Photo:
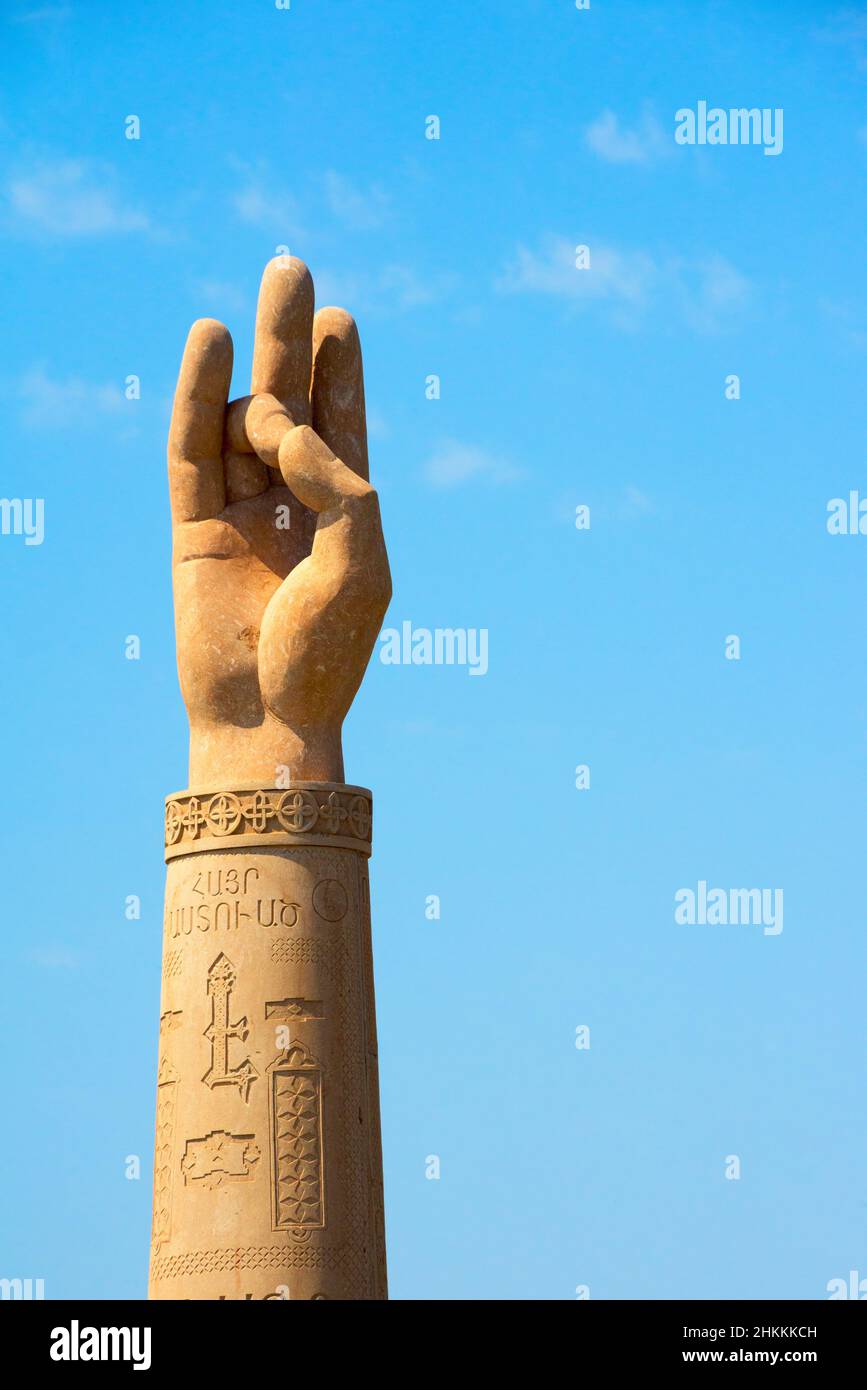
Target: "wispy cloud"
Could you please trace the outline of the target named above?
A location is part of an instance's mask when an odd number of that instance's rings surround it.
[[[232,161],[242,176],[241,186],[231,198],[236,214],[245,222],[265,230],[274,240],[274,245],[287,244],[292,254],[303,254],[303,245],[318,240],[321,247],[340,245],[341,263],[331,265],[318,263],[314,268],[317,303],[344,305],[354,312],[392,313],[413,310],[440,299],[455,285],[455,276],[439,272],[419,272],[402,260],[383,257],[374,265],[365,257],[355,269],[342,263],[342,249],[346,240],[342,225],[357,230],[373,230],[384,225],[391,215],[392,199],[380,184],[362,187],[333,169],[309,181],[307,188],[290,193],[275,180],[265,162],[254,168]],[[315,226],[318,237],[312,238],[308,226]]]
[[[334,170],[328,170],[324,176],[326,199],[331,212],[342,222],[356,230],[371,230],[379,227],[387,220],[391,207],[390,199],[380,185],[373,185],[367,190],[362,189]]]
[[[635,519],[654,514],[656,510],[656,506],[650,497],[632,484],[626,486],[621,501],[622,514],[628,519]]]
[[[544,239],[536,252],[520,244],[495,287],[506,293],[539,293],[552,295],[579,303],[596,300],[609,300],[637,306],[644,301],[658,274],[653,258],[645,251],[622,251],[610,246],[593,245],[590,249],[590,269],[576,268],[576,246],[566,238],[549,236]]]
[[[422,276],[411,267],[401,263],[388,263],[379,269],[356,273],[323,269],[316,273],[317,300],[322,304],[330,303],[347,306],[354,312],[404,312],[429,304],[442,297],[454,285],[450,276],[426,274]]]
[[[62,159],[40,163],[30,172],[10,175],[5,188],[5,204],[7,216],[13,228],[26,233],[56,237],[84,237],[148,231],[152,225],[146,214],[125,204],[118,190],[116,175],[110,167],[97,165],[82,159]]]
[[[514,482],[524,476],[524,472],[507,461],[481,448],[451,439],[446,439],[437,447],[425,466],[424,474],[428,482],[438,488],[451,488],[473,481],[478,481],[498,485]]]
[[[27,10],[8,16],[9,22],[20,24],[30,24],[55,23],[68,19],[72,12],[71,7],[66,5],[47,5],[31,10]]]
[[[193,287],[196,298],[203,306],[201,316],[214,317],[218,318],[228,309],[238,312],[242,312],[250,307],[249,297],[241,287],[229,281],[205,279],[196,281]]]
[[[750,301],[752,290],[749,280],[742,274],[722,255],[714,254],[690,262],[671,261],[666,269],[666,279],[680,299],[681,307],[685,319],[700,331],[714,332],[733,316],[744,309]]]
[[[248,174],[243,187],[233,196],[233,204],[237,214],[243,222],[266,231],[274,237],[276,244],[287,243],[289,238],[297,238],[303,235],[296,199],[266,176]]]
[[[594,524],[598,521],[638,524],[660,514],[660,507],[654,499],[641,489],[631,483],[596,497],[584,498],[584,502],[590,505]],[[574,526],[576,514],[576,497],[571,493],[561,495],[551,509],[551,517],[559,524],[566,523]]]
[[[867,316],[859,307],[847,302],[821,297],[818,301],[819,310],[832,326],[833,331],[841,335],[851,344],[861,350],[867,347]]]
[[[667,140],[661,124],[651,112],[645,112],[638,126],[631,128],[621,126],[618,116],[607,108],[584,131],[584,144],[600,158],[610,163],[631,164],[647,164],[671,151],[671,139]]]
[[[333,238],[340,227],[348,227],[354,231],[371,231],[381,228],[391,219],[394,204],[391,196],[381,183],[363,185],[334,169],[308,179],[290,191],[265,161],[250,165],[231,159],[231,164],[241,175],[239,186],[232,196],[232,206],[242,221],[265,230],[279,243],[299,242],[309,238],[311,225],[319,233]]]
[[[675,305],[685,320],[698,330],[715,332],[747,305],[752,293],[749,280],[721,255],[708,255],[693,260],[671,256],[659,258],[642,249],[625,249],[590,243],[590,268],[576,268],[576,246],[565,237],[544,237],[537,251],[519,245],[495,287],[503,293],[534,293],[556,297],[573,309],[581,309],[597,302],[607,306],[617,326],[634,330],[654,307]]]
[[[71,423],[85,422],[96,415],[119,414],[130,406],[119,385],[88,382],[78,377],[63,378],[49,374],[41,367],[34,367],[18,381],[16,393],[20,403],[22,423],[31,428],[65,428]]]

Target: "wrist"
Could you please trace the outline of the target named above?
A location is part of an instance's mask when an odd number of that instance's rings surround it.
[[[293,730],[266,710],[261,724],[252,728],[221,724],[195,724],[190,730],[189,786],[196,789],[229,790],[241,785],[278,786],[297,780],[341,783],[345,780],[340,728]]]

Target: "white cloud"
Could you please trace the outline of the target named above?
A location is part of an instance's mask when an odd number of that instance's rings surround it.
[[[344,305],[351,313],[407,311],[432,302],[442,296],[453,284],[449,276],[421,276],[409,266],[398,263],[390,263],[375,271],[356,274],[324,269],[316,272],[317,301],[321,304]]]
[[[289,237],[299,239],[305,235],[297,197],[281,185],[265,161],[251,167],[233,159],[232,163],[243,175],[243,185],[233,198],[234,209],[243,221],[268,231],[278,241],[288,242]],[[390,213],[391,201],[384,189],[377,184],[365,189],[334,170],[328,170],[304,192],[304,206],[325,207],[340,222],[356,230],[370,230],[381,226]]]
[[[401,309],[407,309],[431,302],[436,297],[437,291],[435,282],[430,278],[422,278],[412,268],[399,264],[389,264],[380,273],[378,281],[380,293],[391,300]]]
[[[590,504],[593,521],[636,523],[659,514],[659,507],[653,498],[632,483],[596,497],[584,498],[584,503]],[[561,495],[551,509],[551,517],[559,524],[575,525],[577,497],[572,493]]]
[[[656,511],[655,504],[649,496],[633,485],[627,485],[624,491],[622,502],[623,511],[628,518],[636,518],[652,514]]]
[[[118,414],[130,405],[120,385],[91,383],[77,377],[60,378],[47,374],[41,366],[27,372],[19,381],[17,389],[23,424],[33,428],[61,428],[73,423],[90,420],[95,415]]]
[[[233,202],[235,210],[242,221],[262,229],[274,237],[276,244],[287,244],[290,237],[297,238],[304,233],[299,221],[297,203],[291,195],[261,178],[249,176],[245,186],[234,197]]]
[[[587,147],[600,158],[610,163],[631,163],[646,164],[670,151],[671,141],[666,139],[659,121],[649,112],[645,113],[638,127],[631,129],[621,127],[618,116],[607,108],[585,129],[584,140]]]
[[[380,185],[374,185],[364,192],[336,171],[330,170],[324,176],[326,196],[331,211],[343,222],[356,230],[369,230],[379,227],[387,219],[390,209],[390,200]]]
[[[232,282],[217,280],[197,280],[194,285],[195,296],[203,305],[212,307],[202,309],[202,316],[221,318],[221,314],[228,308],[241,313],[249,307],[249,299],[244,290]]]
[[[445,488],[454,487],[470,481],[482,481],[498,485],[512,482],[523,476],[522,470],[480,448],[448,438],[440,444],[425,466],[424,472],[427,479],[433,486]]]
[[[820,296],[818,306],[821,312],[830,322],[834,330],[839,332],[851,343],[861,351],[867,346],[867,331],[864,327],[865,315],[858,306],[850,302],[843,302]]]
[[[669,273],[676,278],[680,269],[679,283],[684,315],[695,326],[706,331],[713,331],[729,315],[744,308],[748,303],[751,293],[750,283],[732,264],[718,253],[679,268],[673,265]]]
[[[142,212],[124,205],[115,187],[115,177],[112,170],[80,159],[64,159],[40,163],[32,172],[11,177],[7,183],[6,200],[13,222],[19,229],[49,234],[53,237],[80,237],[146,231],[151,227],[148,217]]]
[[[607,304],[617,325],[634,330],[652,309],[676,305],[685,320],[702,331],[713,332],[748,304],[752,291],[750,283],[724,256],[712,254],[691,260],[677,257],[655,257],[643,249],[620,249],[590,242],[590,268],[576,268],[575,244],[563,237],[544,237],[537,252],[520,245],[495,287],[504,293],[530,293],[551,295],[578,309],[597,301]]]
[[[590,269],[576,269],[576,246],[565,237],[546,237],[538,252],[519,245],[512,261],[498,281],[496,287],[506,293],[534,292],[554,295],[578,302],[603,299],[636,305],[643,302],[658,274],[653,258],[644,251],[620,251],[610,246],[590,245]]]
[[[65,5],[49,5],[29,11],[24,11],[8,17],[11,23],[55,23],[69,18],[72,12],[70,7]]]

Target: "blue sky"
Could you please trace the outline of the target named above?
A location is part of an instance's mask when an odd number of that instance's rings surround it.
[[[3,496],[45,499],[44,544],[1,535],[4,969],[0,989],[6,1046],[0,1275],[45,1278],[47,1296],[141,1297],[146,1289],[162,906],[161,799],[186,781],[186,727],[174,665],[164,436],[182,343],[196,316],[222,318],[236,339],[235,395],[247,392],[257,285],[265,262],[284,245],[309,263],[320,303],[341,303],[357,316],[365,352],[372,472],[380,492],[395,589],[387,624],[488,629],[490,670],[372,664],[345,731],[347,778],[375,789],[374,913],[391,1296],[402,1298],[592,1298],[824,1298],[828,1280],[867,1270],[863,837],[865,754],[864,537],[828,535],[826,505],[865,482],[867,22],[863,7],[797,0],[631,2],[552,0],[331,3],[46,4],[4,6],[0,211],[7,330],[2,343]],[[784,151],[675,144],[675,111],[698,103],[784,110]],[[785,928],[676,924],[673,894],[699,883],[784,890]],[[125,920],[126,895],[141,895],[142,920]],[[141,636],[141,661],[124,659],[127,635]],[[141,1156],[142,1180],[124,1178],[126,1156]],[[591,269],[575,270],[575,245],[590,246]],[[590,790],[575,789],[576,765],[590,765]],[[127,115],[140,116],[141,139],[124,138]],[[128,375],[141,378],[141,400],[124,398]],[[424,139],[428,115],[440,116],[441,139]],[[424,917],[429,894],[441,897],[440,921]],[[425,398],[428,375],[441,376],[440,400]],[[580,504],[592,509],[588,532],[573,525]],[[730,634],[741,637],[740,661],[724,657]],[[429,1154],[440,1156],[440,1180],[424,1177]]]

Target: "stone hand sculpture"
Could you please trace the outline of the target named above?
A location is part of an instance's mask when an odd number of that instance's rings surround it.
[[[157,1298],[385,1298],[386,1286],[376,1042],[367,868],[371,825],[371,793],[344,783],[341,726],[366,668],[392,590],[376,495],[369,483],[361,354],[355,323],[343,310],[327,308],[315,315],[312,279],[301,261],[281,256],[267,265],[260,290],[250,395],[229,403],[233,343],[222,323],[200,319],[190,331],[180,371],[169,438],[175,612],[180,683],[190,722],[189,788],[166,799],[167,884],[156,1118],[154,1209],[150,1295]]]
[[[362,361],[357,329],[347,313],[330,307],[314,315],[314,286],[307,268],[295,258],[280,257],[266,267],[259,298],[250,396],[227,404],[234,358],[229,330],[214,320],[199,320],[190,332],[181,368],[170,431],[169,468],[174,535],[174,587],[180,681],[190,721],[190,784],[219,786],[275,776],[276,766],[290,766],[294,778],[342,781],[341,725],[360,683],[392,592],[376,494],[369,484]]]

